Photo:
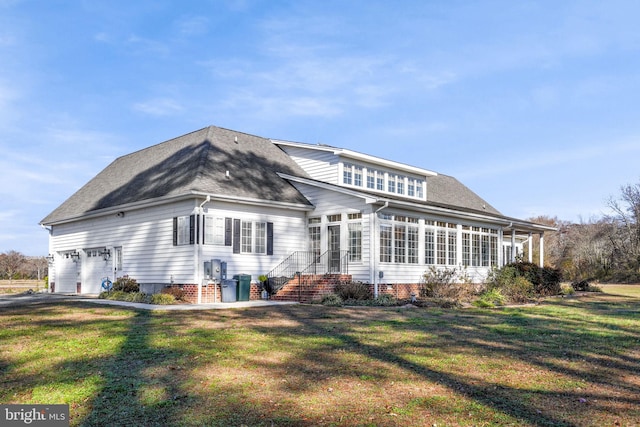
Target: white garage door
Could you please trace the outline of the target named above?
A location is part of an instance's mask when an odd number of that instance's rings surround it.
[[[86,250],[82,268],[82,280],[81,293],[86,294],[99,294],[103,289],[101,288],[102,280],[108,276],[110,268],[107,266],[111,263],[104,260],[100,252],[102,250]]]
[[[56,270],[55,292],[66,293],[77,293],[77,288],[78,275],[77,272],[77,263],[70,257],[67,258],[64,254],[58,258],[55,266]]]

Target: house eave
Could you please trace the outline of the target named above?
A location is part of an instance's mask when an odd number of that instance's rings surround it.
[[[193,191],[188,193],[174,196],[168,196],[160,198],[124,204],[98,210],[86,212],[82,214],[52,221],[43,221],[39,224],[44,227],[48,227],[83,220],[91,219],[139,209],[153,207],[175,202],[192,199],[196,200],[201,198],[205,199],[208,195],[212,201],[239,203],[244,205],[263,206],[269,206],[291,210],[306,211],[314,210],[314,206],[310,205],[249,198],[238,197],[220,194]]]
[[[404,209],[408,209],[429,214],[440,215],[462,219],[469,221],[476,221],[486,223],[491,223],[501,226],[504,230],[514,229],[521,231],[541,232],[548,231],[555,231],[556,228],[544,225],[502,216],[489,215],[480,213],[461,210],[450,207],[431,205],[382,197],[377,197],[370,194],[335,185],[314,180],[290,175],[282,173],[277,174],[285,179],[357,197],[364,199],[367,204],[379,205],[388,208],[395,207]]]
[[[272,142],[277,145],[287,146],[329,152],[339,157],[343,157],[368,163],[384,167],[402,171],[426,177],[431,176],[438,176],[436,172],[421,168],[393,161],[377,157],[354,151],[325,145],[314,145],[287,141],[275,140],[271,139]]]

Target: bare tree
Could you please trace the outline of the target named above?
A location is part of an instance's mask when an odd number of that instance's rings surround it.
[[[28,262],[29,267],[30,265],[29,277],[33,279],[34,278],[38,280],[42,280],[44,276],[48,275],[48,262],[45,257],[39,256],[41,257],[29,257]]]
[[[26,257],[21,253],[14,250],[11,250],[0,255],[0,269],[4,275],[8,276],[10,282],[16,274],[24,269],[26,262]]]
[[[614,253],[614,263],[628,272],[636,276],[640,275],[640,183],[624,185],[620,188],[620,199],[610,198],[607,206],[612,210],[612,215],[605,217],[611,223],[610,236],[610,240]]]

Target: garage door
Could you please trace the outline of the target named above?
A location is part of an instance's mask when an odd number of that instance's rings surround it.
[[[82,268],[82,280],[81,293],[86,294],[97,294],[102,291],[101,286],[103,279],[109,275],[110,270],[109,265],[111,263],[103,259],[99,248],[99,250],[86,250]]]
[[[55,267],[56,269],[55,291],[62,293],[77,293],[77,288],[78,275],[77,272],[77,264],[71,257],[67,257],[63,253],[57,260]]]

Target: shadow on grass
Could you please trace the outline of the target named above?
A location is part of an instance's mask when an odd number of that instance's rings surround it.
[[[345,413],[348,417],[335,425],[368,425],[350,410],[366,407],[367,391],[379,384],[390,385],[396,380],[427,384],[446,390],[459,402],[437,401],[440,396],[421,391],[410,399],[390,395],[379,398],[365,410],[373,412],[374,425],[401,425],[407,418],[383,418],[390,410],[379,406],[391,399],[417,412],[438,409],[455,412],[463,399],[470,408],[487,408],[489,412],[478,415],[477,422],[559,426],[582,425],[572,416],[580,410],[584,421],[592,414],[613,413],[611,402],[640,408],[638,300],[597,298],[578,301],[556,300],[534,308],[495,310],[441,311],[386,309],[337,309],[318,306],[293,306],[243,310],[160,313],[91,307],[90,313],[64,315],[66,307],[79,307],[72,304],[17,310],[22,323],[34,319],[43,343],[60,343],[60,333],[92,329],[98,339],[117,339],[106,358],[89,352],[81,357],[69,357],[54,365],[50,376],[28,375],[10,359],[0,359],[0,370],[18,383],[19,393],[65,380],[70,388],[91,377],[95,387],[82,398],[73,398],[72,425],[257,425],[298,426],[323,424],[334,413]],[[563,379],[569,385],[537,384],[533,375],[523,383],[507,381],[513,373],[510,363]],[[359,386],[341,402],[327,390],[334,386],[336,377]],[[16,319],[7,333],[13,343],[24,333]],[[495,363],[491,375],[475,376],[481,365]],[[312,413],[308,401],[317,398],[322,409]],[[47,318],[38,320],[38,311],[46,312]],[[42,355],[23,361],[31,365]],[[415,426],[427,420],[413,420]]]

